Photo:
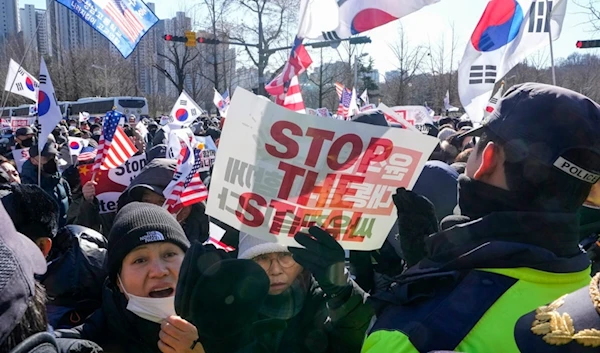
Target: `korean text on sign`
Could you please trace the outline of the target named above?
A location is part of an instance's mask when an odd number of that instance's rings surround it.
[[[372,250],[380,247],[395,221],[395,212],[392,196],[398,187],[412,187],[438,140],[413,131],[346,122],[298,114],[265,101],[242,89],[238,89],[229,111],[231,122],[237,129],[226,129],[222,135],[213,173],[207,213],[224,222],[258,237],[288,245],[296,245],[293,235],[312,225],[318,225],[328,230],[347,250]]]

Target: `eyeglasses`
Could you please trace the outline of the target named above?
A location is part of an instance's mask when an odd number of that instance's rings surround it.
[[[284,268],[289,268],[296,264],[295,260],[293,258],[291,253],[287,252],[282,252],[278,253],[275,253],[260,255],[252,259],[266,271],[269,270],[272,265],[272,261],[276,259],[280,266]]]

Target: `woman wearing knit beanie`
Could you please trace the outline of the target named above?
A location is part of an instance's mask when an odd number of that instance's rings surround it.
[[[133,202],[122,208],[117,215],[109,236],[106,264],[109,276],[105,283],[102,307],[96,312],[82,325],[70,331],[61,331],[68,337],[75,336],[93,341],[99,344],[108,352],[114,353],[127,352],[154,353],[188,353],[205,352],[201,344],[197,342],[198,334],[196,327],[175,314],[174,300],[180,268],[186,252],[190,245],[183,230],[174,217],[161,207],[146,203]]]

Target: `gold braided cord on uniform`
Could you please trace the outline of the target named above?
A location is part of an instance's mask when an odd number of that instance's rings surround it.
[[[534,334],[542,336],[545,342],[552,345],[564,345],[569,343],[574,340],[581,345],[592,347],[600,347],[600,330],[592,329],[585,329],[575,333],[573,321],[568,313],[559,314],[556,310],[562,306],[567,295],[564,295],[547,306],[539,307],[536,311],[535,321],[533,322],[531,330]],[[589,288],[589,293],[595,308],[598,313],[600,313],[600,291],[597,289],[600,282],[600,273],[592,278]]]

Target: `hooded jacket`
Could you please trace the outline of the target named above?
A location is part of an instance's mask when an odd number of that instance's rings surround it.
[[[451,350],[467,352],[487,352],[492,347],[502,347],[502,352],[519,352],[514,335],[514,327],[521,316],[561,295],[581,287],[589,282],[589,259],[578,247],[578,222],[576,214],[537,211],[525,202],[509,192],[466,178],[460,178],[460,205],[462,216],[449,216],[442,223],[442,230],[426,239],[428,257],[409,269],[386,291],[374,296],[372,302],[375,306],[377,319],[364,344],[362,352],[427,352],[437,350]]]
[[[61,177],[60,173],[49,174],[42,171],[41,176],[41,183],[40,187],[54,199],[58,204],[60,213],[59,218],[59,227],[64,227],[67,223],[67,214],[71,201],[71,190],[67,181]],[[22,184],[38,184],[38,168],[32,164],[30,160],[27,160],[23,165],[21,175]]]

